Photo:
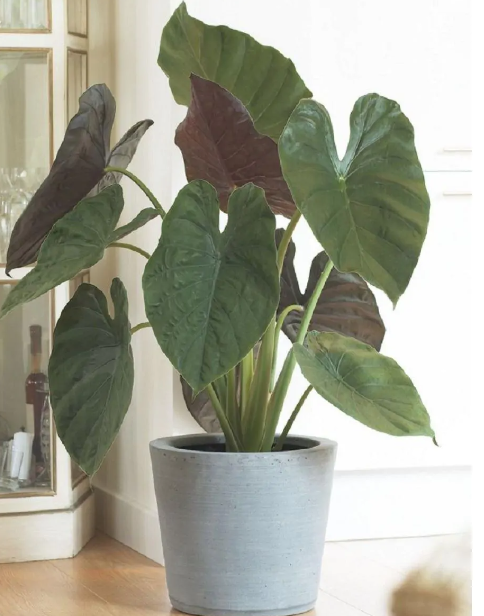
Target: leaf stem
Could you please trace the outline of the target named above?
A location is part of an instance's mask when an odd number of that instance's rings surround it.
[[[302,306],[294,304],[287,307],[281,312],[277,320],[274,338],[274,348],[272,369],[270,391],[272,392],[274,388],[275,374],[276,365],[277,361],[277,355],[279,340],[280,332],[282,328],[284,322],[289,313],[293,311],[303,311],[304,309]]]
[[[255,367],[254,375],[249,395],[249,399],[244,419],[243,431],[244,447],[246,451],[261,451],[264,429],[266,421],[273,361],[275,320],[274,316],[262,338],[261,344]]]
[[[306,307],[304,316],[301,323],[296,342],[303,344],[312,318],[320,296],[332,270],[334,265],[332,261],[329,259],[317,283]]]
[[[241,420],[243,423],[244,414],[248,403],[250,390],[254,373],[254,350],[252,349],[243,359],[240,366],[241,372],[241,384],[240,388],[241,406]]]
[[[151,255],[147,252],[140,248],[132,244],[128,243],[117,242],[113,242],[106,247],[110,248],[114,248],[114,247],[127,249],[137,253],[143,256],[147,259],[150,259]]]
[[[282,451],[284,444],[289,432],[290,431],[297,416],[313,387],[312,385],[309,385],[298,402],[283,430],[273,451]]]
[[[267,450],[267,447],[271,447],[276,432],[279,419],[296,363],[292,347],[287,356],[271,397],[268,410],[268,420],[263,445],[263,450]],[[303,344],[310,323],[319,298],[333,267],[333,262],[329,259],[317,283],[306,307],[303,319],[302,319],[296,342]]]
[[[240,433],[240,429],[241,427],[237,401],[236,386],[236,369],[234,366],[227,374],[227,396],[226,406],[227,418],[234,431]]]
[[[209,384],[206,389],[211,401],[218,420],[226,439],[226,444],[228,451],[238,452],[240,448],[235,435],[229,423],[212,384]]]
[[[150,328],[151,326],[152,325],[148,322],[142,322],[132,328],[131,329],[130,331],[131,335],[132,335],[138,331],[145,328]]]
[[[301,216],[301,212],[298,210],[296,210],[291,218],[287,227],[285,230],[278,248],[277,260],[279,275],[282,271],[285,255],[295,228]]]
[[[104,169],[104,173],[119,173],[129,178],[143,191],[150,201],[155,208],[159,211],[162,218],[167,214],[159,202],[154,195],[144,183],[135,175],[129,171],[125,169],[117,167],[111,167],[109,166]]]

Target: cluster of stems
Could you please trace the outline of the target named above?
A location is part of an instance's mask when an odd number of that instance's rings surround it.
[[[254,358],[254,348],[237,366],[208,386],[206,390],[225,436],[227,451],[236,452],[257,452],[280,451],[297,416],[312,389],[311,384],[305,390],[280,435],[276,436],[281,414],[296,364],[295,358],[292,348],[288,352],[281,370],[276,380],[276,363],[279,339],[283,323],[290,312],[298,310],[303,312],[296,343],[303,343],[319,298],[334,264],[329,259],[306,306],[291,305],[286,308],[279,316],[275,314],[258,344],[258,355]],[[278,248],[277,259],[279,274],[281,274],[286,252],[301,214],[297,209],[285,230]],[[119,172],[128,177],[138,185],[163,218],[166,213],[151,191],[133,174],[121,168],[107,167],[105,172]],[[149,259],[150,254],[132,244],[116,242],[109,246],[130,249]],[[145,327],[149,327],[149,323],[141,323],[132,328],[132,334]]]

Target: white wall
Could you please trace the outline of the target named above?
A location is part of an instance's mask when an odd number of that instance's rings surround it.
[[[162,354],[150,330],[142,330],[133,337],[136,378],[132,404],[119,435],[94,481],[98,491],[98,521],[102,528],[136,549],[158,560],[162,559],[148,446],[151,439],[172,433],[173,370]],[[169,15],[168,1],[134,3],[129,0],[114,0],[101,27],[96,19],[99,35],[111,31],[113,64],[112,71],[94,73],[95,62],[90,59],[89,82],[106,81],[117,99],[117,107],[114,142],[139,119],[152,118],[155,123],[145,135],[130,169],[147,183],[163,204],[169,206],[171,199],[171,160],[172,150],[171,111],[172,101],[167,82],[156,61],[161,30]],[[145,262],[142,257],[128,251],[113,250],[102,265],[93,274],[93,282],[100,285],[107,293],[112,276],[119,276],[126,286],[130,303],[129,314],[133,325],[146,320],[141,285],[141,278]],[[123,184],[125,203],[122,222],[132,219],[140,209],[147,206],[147,200],[138,188],[125,180]],[[130,241],[151,252],[155,247],[160,233],[160,221],[154,221],[130,237]]]
[[[295,425],[296,432],[331,437],[339,442],[335,495],[329,532],[329,538],[350,538],[454,531],[465,520],[468,472],[461,468],[469,463],[465,434],[469,429],[470,400],[467,394],[465,358],[470,351],[471,339],[456,335],[463,316],[452,289],[469,287],[475,273],[460,264],[466,260],[470,202],[467,196],[443,196],[447,193],[470,193],[469,154],[444,151],[470,148],[469,3],[463,0],[456,6],[453,0],[407,1],[403,10],[387,0],[299,0],[246,0],[243,4],[221,0],[187,0],[189,13],[213,24],[221,23],[249,32],[262,43],[274,45],[292,59],[317,100],[326,105],[332,117],[341,154],[345,148],[350,110],[358,96],[373,91],[397,100],[415,126],[419,150],[433,204],[427,244],[411,285],[394,312],[385,298],[378,294],[388,333],[382,350],[399,361],[416,383],[432,417],[441,447],[437,450],[427,438],[396,439],[368,430],[312,393]],[[150,331],[141,331],[133,340],[137,378],[133,403],[117,441],[96,479],[103,515],[99,520],[104,529],[146,554],[160,559],[159,540],[147,445],[151,438],[167,434],[199,431],[185,409],[176,375],[157,347]],[[143,178],[167,208],[185,181],[181,156],[173,141],[174,130],[186,110],[173,104],[166,78],[156,64],[161,28],[178,2],[154,0],[134,4],[128,0],[114,0],[112,18],[114,63],[112,85],[118,104],[116,128],[118,136],[137,120],[150,116],[156,123],[147,134],[131,168]],[[104,283],[114,271],[126,284],[131,300],[130,313],[133,324],[144,319],[140,282],[143,258],[122,253],[111,256],[100,277]],[[303,222],[294,234],[298,249],[296,264],[303,288],[311,259],[320,248]],[[153,224],[137,233],[133,240],[149,250],[157,244],[159,225]],[[146,204],[141,193],[124,183],[127,198],[126,219]],[[305,385],[300,375],[293,383],[285,413],[290,413]],[[392,503],[403,515],[388,518],[383,503]],[[347,513],[353,506],[348,499],[357,489],[361,495],[351,517]],[[462,504],[450,503],[447,494],[453,490]]]

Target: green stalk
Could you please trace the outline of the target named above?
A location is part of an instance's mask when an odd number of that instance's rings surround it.
[[[261,346],[257,360],[252,385],[250,390],[248,404],[244,419],[244,447],[246,451],[260,451],[266,418],[271,377],[274,346],[275,320],[274,316],[262,338]]]
[[[215,392],[224,410],[227,406],[227,379],[225,374],[214,381],[213,384]]]
[[[286,252],[290,242],[293,232],[301,216],[301,212],[298,210],[296,210],[289,222],[289,223],[284,233],[278,248],[277,262],[279,271],[279,275],[282,271],[283,265]]]
[[[113,242],[106,247],[111,248],[122,248],[130,250],[139,254],[143,256],[147,259],[150,259],[151,255],[147,252],[140,248],[132,244],[119,242]]]
[[[282,328],[284,322],[289,313],[293,311],[302,311],[305,309],[301,306],[297,305],[291,305],[284,309],[281,313],[277,321],[276,325],[275,334],[273,359],[270,390],[272,392],[274,388],[275,374],[276,368],[278,347],[279,341],[280,332]]]
[[[143,191],[150,201],[155,208],[159,211],[162,218],[167,214],[159,202],[153,194],[149,189],[137,176],[123,168],[115,167],[106,167],[104,170],[105,173],[113,172],[114,173],[119,173],[126,176],[130,179]]]
[[[240,450],[239,444],[235,435],[228,421],[224,411],[217,396],[212,384],[207,386],[207,392],[211,400],[214,409],[226,439],[226,443],[227,451],[236,452]]]
[[[312,385],[309,385],[298,402],[283,430],[273,451],[282,451],[285,441],[299,412],[307,398],[313,387]]]
[[[234,431],[240,434],[240,419],[238,411],[236,384],[236,368],[234,367],[227,375],[227,403],[226,401],[227,418]]]
[[[243,358],[241,364],[241,420],[243,424],[244,415],[248,404],[250,390],[254,373],[254,356],[253,349]]]
[[[138,331],[145,328],[150,328],[151,326],[152,325],[148,322],[143,322],[131,328],[130,332],[131,334],[132,335]]]
[[[271,450],[279,419],[296,363],[292,347],[287,356],[271,397],[268,409],[268,421],[263,443],[263,450]],[[329,259],[319,279],[308,303],[302,320],[296,341],[296,343],[303,343],[312,317],[321,293],[333,267],[333,262]]]

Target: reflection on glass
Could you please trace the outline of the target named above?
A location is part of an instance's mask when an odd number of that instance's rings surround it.
[[[48,28],[47,9],[47,0],[0,0],[0,30],[42,30]]]
[[[32,493],[50,491],[52,487],[52,417],[48,398],[47,367],[50,344],[51,312],[51,295],[47,294],[14,310],[0,322],[0,443],[5,454],[5,447],[23,454],[23,462],[17,471],[18,485],[16,490]],[[12,479],[12,470],[18,463],[17,458],[10,452],[8,461],[4,460],[3,465],[4,480]],[[4,301],[14,284],[0,282],[0,304]],[[0,485],[0,496],[8,490]]]
[[[68,50],[67,57],[67,74],[68,78],[67,91],[67,115],[69,120],[73,117],[78,110],[78,102],[81,95],[87,88],[87,57],[86,53],[76,51],[72,50]]]
[[[38,51],[9,51],[0,49],[0,141],[0,263],[4,263],[10,235],[13,226],[35,191],[46,176],[50,163],[50,135],[51,129],[50,106],[49,65],[48,52]]]
[[[87,36],[87,0],[67,0],[67,9],[68,33],[75,34],[82,36]]]
[[[37,189],[48,174],[48,168],[33,168],[29,169],[13,168],[0,168],[0,263],[6,263],[8,244],[13,228],[16,222]]]

